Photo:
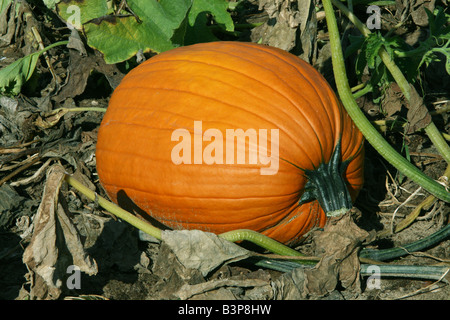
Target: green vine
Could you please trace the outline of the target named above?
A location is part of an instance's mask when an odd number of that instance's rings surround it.
[[[162,230],[154,226],[148,222],[137,217],[113,203],[95,193],[70,175],[65,175],[65,181],[92,201],[94,201],[104,209],[142,231],[160,240],[162,239]],[[218,236],[231,242],[249,241],[269,251],[282,256],[298,256],[300,261],[303,255],[297,251],[271,238],[252,230],[241,229],[223,233]],[[306,261],[303,263],[311,263],[311,261]]]
[[[383,137],[375,128],[365,116],[356,103],[353,96],[349,85],[345,67],[343,54],[336,20],[331,0],[323,0],[328,29],[330,35],[333,69],[335,77],[337,89],[344,106],[356,125],[360,130],[368,141],[382,156],[402,173],[439,199],[450,202],[450,193],[441,185],[427,176],[397,152]],[[402,84],[404,88],[410,88],[409,84]],[[382,52],[383,48],[379,50]]]
[[[400,69],[383,46],[379,48],[378,54],[387,68],[402,91],[406,99],[411,102],[411,95],[419,96],[418,95],[414,87],[410,85]],[[435,124],[431,121],[424,129],[432,142],[447,163],[450,163],[450,148],[446,142],[444,136],[440,133]],[[372,34],[370,30],[344,5],[340,1],[334,0],[330,0],[338,9],[342,11],[361,33],[366,38]]]
[[[369,276],[373,274],[367,271],[368,266],[378,265],[380,269],[380,274],[401,277],[413,277],[425,279],[441,279],[443,272],[448,272],[448,266],[430,266],[384,265],[380,262],[372,259],[388,260],[393,259],[409,253],[409,250],[420,250],[435,243],[448,236],[450,229],[448,225],[447,227],[428,237],[407,245],[402,248],[395,248],[383,250],[362,250],[360,258],[361,264],[361,275]],[[220,237],[231,242],[249,241],[279,256],[278,257],[262,256],[256,255],[252,258],[257,259],[254,265],[284,272],[288,272],[302,265],[314,265],[318,262],[318,257],[307,257],[297,251],[255,231],[243,229],[239,229],[217,235]],[[65,175],[65,181],[84,195],[89,199],[96,202],[102,207],[119,218],[148,234],[160,240],[162,239],[162,230],[153,226],[148,222],[137,217],[105,199],[99,196],[94,192],[69,175]],[[295,257],[292,259],[284,260],[288,257]]]
[[[96,193],[85,186],[80,182],[71,176],[66,174],[65,181],[70,185],[79,191],[85,196],[92,201],[96,202],[103,208],[114,215],[146,233],[160,240],[161,238],[161,230],[155,227],[149,223],[135,216],[111,202],[102,197],[98,196]]]

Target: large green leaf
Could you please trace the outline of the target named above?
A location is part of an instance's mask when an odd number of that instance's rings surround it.
[[[76,0],[70,0],[61,2],[56,5],[57,11],[61,18],[68,23],[77,29],[81,31],[83,24],[89,21],[100,17],[105,16],[109,13],[111,13],[109,9],[108,10],[107,0],[82,0],[84,1]]]
[[[177,41],[173,41],[173,37],[186,21],[186,17],[191,6],[191,0],[129,0],[128,4],[136,16],[131,15],[123,16],[105,16],[90,21],[84,24],[84,29],[88,41],[88,45],[102,52],[107,63],[112,64],[127,60],[133,56],[140,50],[144,52],[154,52],[159,53],[171,49],[180,44],[179,34]]]
[[[114,13],[112,8],[108,8],[108,0],[65,0],[57,3],[57,9],[60,16],[69,24],[80,30],[84,31],[89,46],[102,52],[107,63],[112,64],[124,61],[132,57],[139,51],[159,53],[180,46],[195,43],[219,40],[213,34],[212,29],[219,28],[228,32],[234,31],[234,23],[228,10],[229,4],[227,0],[128,0],[120,13]],[[213,28],[207,24],[212,16],[214,23]]]
[[[55,9],[57,4],[61,1],[59,0],[43,0],[43,3],[50,9]]]
[[[229,5],[226,0],[194,0],[193,4],[188,16],[189,23],[186,34],[185,44],[191,44],[201,42],[215,41],[218,40],[211,31],[211,27],[207,26],[208,20],[208,14],[212,15],[216,24],[223,29],[230,32],[234,31],[234,24],[230,14],[227,10]]]

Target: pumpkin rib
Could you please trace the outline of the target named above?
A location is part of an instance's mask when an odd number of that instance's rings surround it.
[[[126,152],[122,151],[121,154],[130,157],[137,158],[141,158],[148,161],[164,161],[169,162],[172,160],[168,160],[157,158],[152,158],[149,156],[142,156],[141,154],[137,153]],[[239,168],[234,170],[246,170],[253,169],[259,172],[259,168],[255,168],[251,165],[247,164],[242,164]],[[113,156],[117,150],[111,149],[103,148],[96,151],[99,153],[103,152],[104,153],[109,153]],[[114,174],[119,179],[122,175],[114,170],[109,171],[104,169],[104,174]],[[142,177],[138,176],[134,177],[128,173],[123,175],[124,180],[129,179],[134,179],[132,178],[138,179]],[[280,166],[278,172],[281,174],[288,174],[289,170],[282,166]],[[294,191],[290,193],[278,194],[273,195],[275,196],[290,196],[298,193],[298,191]],[[217,167],[222,167],[229,172],[229,165],[225,164],[213,164]],[[299,176],[304,177],[302,171],[296,171]],[[130,186],[124,185],[122,184],[123,187],[130,188]],[[247,185],[252,187],[253,182]],[[173,197],[178,197],[174,193]],[[298,186],[301,188],[301,185]]]
[[[229,196],[225,196],[221,194],[219,200],[220,198],[233,199],[263,199],[285,197],[293,197],[298,195],[299,191],[292,191],[292,192],[280,194],[280,193],[263,195],[259,196],[247,196],[243,198],[243,196],[234,196],[236,197]],[[159,193],[155,191],[154,192],[150,192],[140,188],[132,186],[133,185],[122,184],[120,188],[138,192],[145,192],[149,195],[159,195],[157,196],[163,195],[169,197],[176,198],[180,198],[180,194],[173,194],[165,192],[163,193]],[[185,198],[198,199],[208,198],[209,199],[216,199],[212,196],[208,196],[201,194],[203,195],[194,196],[186,195]],[[241,184],[240,186],[243,188],[251,188],[255,185],[252,183],[247,184]],[[112,183],[106,182],[102,184],[113,187],[116,184]],[[123,176],[129,179],[136,178],[129,174]],[[114,172],[118,179],[121,175],[118,172]],[[102,173],[107,174],[112,172],[105,171]]]
[[[141,126],[139,127],[161,130],[173,131],[173,128],[158,128],[131,122],[128,122],[114,121],[114,125],[120,124],[121,125],[126,125]],[[254,167],[254,165],[250,164],[240,164],[240,166],[247,166],[247,168],[255,168],[255,170],[260,170],[260,168],[258,167]],[[297,165],[296,168],[300,170],[299,174],[304,177],[304,172],[308,169],[305,169]],[[132,156],[140,156],[140,153],[124,152],[122,150],[122,153]],[[102,148],[97,150],[115,152],[115,150]],[[214,165],[218,166],[222,166],[225,167],[229,165],[225,163],[221,164],[219,164],[215,163]],[[285,159],[280,158],[279,160],[284,161],[290,165],[292,165],[292,163],[291,163]],[[153,158],[146,156],[146,159],[151,159],[155,160],[157,159],[161,162],[161,159],[156,158]],[[188,130],[188,128],[183,128],[187,130],[192,134],[194,134],[193,130],[191,127],[192,130]],[[278,172],[283,172],[281,166],[278,170]],[[105,125],[112,125],[109,123],[105,123]],[[167,162],[172,162],[168,158]],[[312,162],[312,166],[315,168],[314,164]],[[247,141],[245,145],[248,145]]]
[[[313,206],[315,201],[312,201],[305,206],[303,207],[300,205],[298,203],[291,207],[290,210],[289,214],[284,217],[281,221],[279,221],[278,225],[287,225],[295,220],[299,216],[304,214],[304,209],[307,208],[311,210],[311,206]],[[301,212],[297,212],[302,209],[303,209]],[[309,216],[309,218],[313,218],[311,217]]]
[[[358,173],[358,172],[362,170],[361,169],[360,167],[356,167],[353,169],[348,168],[346,171],[346,175],[351,176]]]
[[[358,157],[363,156],[363,145],[364,141],[362,139],[361,142],[358,146],[358,144],[355,144],[353,148],[350,149],[350,153],[349,151],[350,156],[344,158],[344,157],[345,156],[341,157],[346,160],[343,161],[351,161]],[[345,153],[346,155],[347,153],[347,152]],[[344,155],[344,152],[343,154]]]
[[[225,218],[232,210],[228,210],[224,212],[224,219],[217,219],[213,224],[215,228],[221,228],[223,232],[230,231],[237,228],[229,228],[237,224],[241,225],[241,228],[246,228],[246,225],[257,224],[262,226],[256,231],[264,231],[271,228],[279,226],[280,215],[283,220],[286,214],[282,212],[290,207],[286,207],[278,210],[274,212],[267,213],[266,215],[259,215],[261,214],[245,217],[248,219],[233,221]],[[191,225],[195,226],[200,229],[198,226],[212,225],[211,221],[205,220],[206,221],[196,220],[193,218],[189,221],[180,221],[175,218],[165,217],[160,218],[158,217],[161,221],[165,221],[164,225],[173,225],[181,222],[185,225]]]
[[[302,205],[295,208],[294,209],[287,218],[291,220],[280,222],[276,227],[261,232],[267,236],[281,239],[281,241],[287,244],[291,244],[293,239],[298,239],[298,237],[302,237],[313,226],[323,227],[325,223],[326,219],[325,213],[323,211],[320,207],[317,201],[313,201],[313,202]],[[286,229],[292,229],[296,230],[296,235],[291,235],[291,239],[284,239]],[[300,213],[296,212],[301,209],[303,209]],[[294,225],[301,227],[296,229]]]
[[[328,114],[327,108],[323,108],[324,105],[330,105],[330,103],[324,103],[321,95],[317,92],[317,88],[310,83],[315,83],[309,78],[305,77],[295,65],[293,65],[292,60],[286,60],[284,55],[282,51],[278,50],[277,51],[280,55],[276,55],[251,44],[246,46],[259,52],[263,52],[281,61],[289,67],[294,69],[305,81],[304,81],[306,85],[313,89],[317,96],[321,102],[322,111],[326,111],[329,119],[329,124],[333,127],[335,132],[337,130],[333,124],[337,121],[332,121]],[[261,65],[256,62],[259,59],[251,60],[247,59],[240,56],[237,56],[230,53],[212,49],[207,50],[213,52],[226,56],[232,56],[232,57],[247,61],[249,63],[273,73],[276,77],[284,83],[291,91],[296,92],[297,90],[293,89],[286,81],[278,76],[278,74],[269,69],[265,65]],[[147,60],[149,65],[164,62],[183,61],[191,63],[201,63],[206,64],[202,61],[193,60],[173,59],[168,59],[167,55],[162,59],[151,59]],[[312,127],[315,135],[316,135],[317,141],[322,141],[320,140],[328,141],[329,136],[325,139],[321,139],[317,136],[317,132],[327,132],[326,127],[322,126],[322,122],[319,118],[316,122],[321,128],[316,128]],[[299,58],[296,62],[300,61],[300,62],[305,69],[309,69],[314,68],[307,64]],[[292,104],[296,106],[297,111],[303,112],[302,110],[295,101],[291,101]],[[213,64],[209,63],[210,66],[215,66],[219,68],[227,69],[221,65]],[[323,78],[316,79],[314,80],[320,80],[324,85],[329,86]],[[325,95],[328,99],[329,94],[335,94],[326,90],[327,91]],[[332,146],[334,148],[336,141],[337,137],[335,134],[334,140],[335,140]],[[308,104],[311,106],[315,105],[307,100]],[[305,98],[301,95],[295,94],[302,99]],[[214,61],[221,60],[216,57],[215,56]],[[252,80],[258,80],[260,79],[254,78],[249,78]],[[201,50],[196,50],[197,53],[201,53]],[[182,48],[183,50],[190,46]],[[304,118],[305,118],[304,112],[302,113]],[[328,154],[328,158],[332,154]],[[272,89],[269,85],[268,88]],[[333,110],[336,111],[336,108]],[[329,148],[325,148],[326,150]]]
[[[334,93],[327,91],[325,96],[327,101],[322,100],[323,95],[319,93],[318,88],[322,91],[325,87],[319,87],[311,85],[319,79],[325,86],[329,86],[324,79],[315,76],[315,80],[308,77],[309,73],[306,74],[293,63],[294,58],[286,55],[284,51],[276,50],[269,51],[263,46],[251,46],[253,49],[261,51],[273,56],[282,61],[288,65],[296,71],[297,76],[301,77],[309,88],[314,92],[316,96],[321,102],[319,105],[321,107],[321,111],[326,113],[328,118],[328,122],[334,129],[335,135],[334,133],[335,144],[336,142],[336,138],[341,131],[334,126],[336,120],[330,117],[329,108],[325,108],[324,106],[329,105],[335,105],[329,100],[330,94],[334,95]],[[302,68],[307,69],[315,69],[298,57],[295,62],[302,65]],[[336,116],[336,109],[333,109],[333,115]],[[319,139],[318,137],[318,142],[323,140],[328,141],[328,139]],[[310,106],[316,106],[309,101],[308,101]],[[314,129],[315,132],[319,132],[316,127]],[[326,131],[322,126],[321,130],[325,132]],[[280,54],[276,55],[272,52],[277,52]],[[336,107],[339,109],[339,106]],[[319,122],[319,124],[323,122]],[[334,148],[334,144],[332,147]]]
[[[134,86],[133,89],[141,89],[150,90],[148,89],[161,90],[175,91],[181,93],[191,94],[196,96],[200,96],[206,99],[210,99],[230,106],[254,115],[260,117],[256,113],[243,109],[239,106],[235,106],[223,101],[218,100],[212,97],[204,96],[197,93],[192,92],[184,90],[172,90],[171,88],[157,87],[148,87]],[[293,142],[297,144],[298,148],[302,150],[304,154],[308,156],[310,164],[314,167],[314,160],[309,157],[309,153],[303,148],[303,146],[297,143],[294,137],[287,135]],[[226,125],[228,124],[231,128],[235,124],[221,122]],[[277,127],[281,129],[282,124],[278,125],[279,124],[272,123]],[[193,128],[189,128],[189,131],[192,135],[193,131]],[[287,129],[282,131],[286,134],[288,133]],[[174,128],[168,128],[165,130],[174,130]],[[146,126],[144,125],[135,123],[135,125]],[[320,141],[316,135],[318,143],[320,143]],[[196,119],[192,118],[192,122]],[[174,115],[178,115],[175,112]],[[152,129],[153,127],[148,126]],[[302,128],[301,126],[298,127]],[[163,111],[166,112],[166,110]],[[117,122],[120,123],[120,121]]]
[[[229,86],[237,91],[241,89],[239,86],[231,85],[230,84],[223,81],[212,78],[205,76],[203,78],[213,81],[219,82],[225,85]],[[258,95],[250,91],[246,91],[246,94],[249,94],[251,97],[256,99],[265,103],[268,103],[268,101],[263,99]],[[286,97],[278,92],[277,91],[261,82],[259,82],[267,88],[271,88],[274,93],[278,94],[290,102]],[[132,89],[138,88],[153,89],[162,89],[159,87],[142,87],[136,86],[134,85]],[[290,116],[283,110],[278,110],[288,117],[292,117]],[[246,112],[250,112],[249,111],[239,106],[234,107],[239,108],[246,111]],[[271,104],[267,106],[269,106],[275,109],[276,105]],[[260,118],[262,118],[262,115],[257,115],[256,113],[252,113],[256,115]],[[120,89],[128,89],[127,87],[123,87]],[[198,93],[190,92],[193,94],[198,95]],[[163,89],[170,90],[169,88],[165,88]],[[261,120],[267,121],[267,119],[263,119]],[[215,99],[218,101],[222,102],[224,102],[219,100]],[[149,74],[153,72],[148,72]],[[274,123],[269,121],[269,123]],[[210,98],[212,97],[207,97]],[[268,111],[270,110],[265,110]]]
[[[357,136],[358,141],[356,143],[350,144],[347,145],[347,150],[343,151],[343,155],[347,154],[347,153],[351,155],[350,157],[345,157],[345,159],[352,160],[352,158],[355,158],[359,156],[364,149],[363,150],[364,139],[362,135],[361,134],[358,138]],[[352,123],[351,129],[346,131],[350,131],[348,135],[351,137],[355,135],[355,133],[357,129]]]
[[[175,226],[170,229],[177,229],[177,225],[179,225],[178,229],[196,229],[208,232],[213,232],[212,229],[214,229],[214,233],[223,233],[234,230],[239,229],[249,229],[246,224],[250,225],[254,224],[253,220],[254,221],[260,222],[254,219],[245,222],[239,223],[239,226],[237,226],[237,223],[215,223],[213,228],[211,227],[211,223],[205,222],[204,223],[200,222],[195,222],[191,223],[187,222],[180,223],[176,221],[172,220],[162,220],[164,225],[173,224],[171,225]],[[264,234],[265,231],[269,229],[275,228],[278,226],[275,224],[267,228],[262,228],[254,231],[256,231]]]
[[[273,127],[279,127],[274,123],[265,119],[262,119],[261,115],[259,115],[246,109],[242,109],[242,107],[237,105],[234,105],[230,103],[222,101],[216,98],[199,94],[195,92],[184,90],[178,90],[180,89],[174,90],[173,88],[159,87],[151,87],[137,86],[133,86],[132,90],[137,89],[143,89],[147,90],[151,89],[156,90],[160,90],[175,91],[179,93],[183,93],[190,94],[215,101],[246,112],[256,116],[269,123],[273,125],[275,126]],[[179,115],[184,117],[193,121],[197,119],[187,117],[187,116],[174,113],[172,114],[175,115]],[[225,122],[222,124],[232,125],[232,123],[225,123]],[[171,113],[168,111],[164,110],[164,112]],[[122,88],[122,90],[126,89],[128,88]],[[238,86],[234,88],[238,89]],[[289,116],[286,114],[285,112],[286,116]],[[294,139],[291,140],[295,141]],[[173,130],[173,128],[170,129]]]
[[[172,159],[168,159],[164,160],[159,158],[153,158],[147,155],[144,156],[139,153],[124,151],[122,149],[121,154],[128,156],[138,157],[142,158],[146,160],[153,160],[164,161],[170,163],[172,163]],[[254,164],[245,163],[243,164],[232,164],[233,167],[239,166],[239,168],[244,168],[245,170],[254,169],[255,171],[259,171],[261,167],[258,166]],[[114,148],[107,148],[103,147],[97,149],[98,153],[105,152],[109,152],[113,154],[117,152]],[[221,164],[216,164],[215,162],[214,166],[221,167],[222,167],[227,170],[231,168],[230,165],[225,163]],[[284,168],[280,166],[278,170],[278,173],[287,173],[291,170],[285,170]],[[299,175],[303,176],[302,172],[300,171],[296,173],[300,174]]]
[[[227,221],[221,222],[217,221],[213,224],[216,226],[225,226],[238,224],[245,223],[255,223],[255,221],[266,224],[266,227],[260,229],[260,230],[277,225],[280,218],[284,219],[285,218],[287,210],[292,206],[288,205],[277,210],[268,212],[264,214],[261,214],[263,207],[252,215],[240,216],[238,220],[227,219]],[[170,218],[173,216],[162,216],[154,215],[153,212],[150,215],[155,218],[158,218],[160,222],[168,226],[172,226],[177,223],[190,224],[200,225],[203,224],[207,224],[211,225],[211,221],[205,220],[205,216],[197,216],[202,219],[196,219],[195,216],[191,217],[190,221],[185,221],[174,218]],[[236,213],[240,212],[235,210],[230,209],[223,212],[225,218],[231,210]],[[194,212],[202,212],[201,208],[192,208],[191,210]],[[211,199],[205,199],[206,202]],[[176,217],[176,213],[172,215]],[[243,219],[244,216],[247,219]]]
[[[247,196],[244,198],[241,196],[232,197],[228,196],[213,197],[201,196],[197,195],[193,196],[183,195],[184,196],[167,194],[162,194],[146,191],[148,190],[139,190],[133,193],[133,189],[127,186],[122,186],[118,188],[113,185],[111,186],[117,188],[115,192],[116,192],[120,189],[123,190],[131,197],[134,195],[141,199],[141,196],[144,194],[157,196],[154,201],[158,202],[159,197],[184,199],[185,200],[195,199],[203,201],[208,201],[213,200],[221,202],[224,204],[228,202],[232,202],[234,200],[241,200],[247,202],[251,202],[254,200],[265,200],[260,208],[261,210],[265,207],[265,203],[270,203],[271,199],[285,199],[283,200],[279,200],[280,203],[285,203],[284,208],[289,207],[289,203],[292,203],[292,199],[298,199],[298,191],[290,193],[282,194],[278,194],[267,196]],[[104,185],[107,187],[111,185],[111,184],[105,182]],[[267,212],[268,216],[274,212]],[[143,203],[136,203],[137,205],[141,205]],[[242,210],[248,210],[243,208]]]
[[[253,196],[244,198],[247,199],[271,198],[282,197],[290,197],[295,196],[299,199],[299,191],[289,193],[285,194],[279,194],[267,196],[268,195],[257,197]],[[161,195],[158,193],[151,193],[141,189],[131,187],[126,185],[122,185],[123,188],[141,192],[145,192],[152,195]],[[184,196],[184,198],[211,199],[216,199],[213,197],[207,197],[203,195],[200,197]],[[180,196],[176,194],[173,195],[165,193],[164,196],[169,197],[173,197],[180,198]],[[228,197],[225,199],[242,199],[241,195],[236,197]],[[112,153],[115,151],[113,150],[108,150],[103,148],[101,151],[102,152],[108,151]],[[248,165],[244,164],[240,166],[242,166],[245,170],[249,169]],[[145,158],[137,154],[130,154],[135,157],[140,157]],[[105,182],[104,181],[103,185],[111,185]],[[127,177],[131,179],[130,174],[127,174]],[[165,160],[159,159],[154,159],[159,161],[163,161]],[[221,165],[216,166],[228,166],[225,164]],[[254,184],[252,183],[248,185],[251,187]],[[116,173],[116,177],[120,175]],[[221,195],[221,199],[225,196]],[[152,159],[147,157],[146,159]],[[257,167],[255,170],[259,170]],[[252,168],[250,165],[250,169]]]
[[[275,197],[282,196],[293,196],[299,193],[297,192],[299,191],[294,191],[289,193],[283,194],[276,194],[272,195]],[[145,190],[134,187],[127,185],[122,185],[121,187],[138,191],[140,191],[144,192]],[[105,170],[102,172],[106,174],[110,173],[114,173],[118,178],[122,175],[116,171],[111,171]],[[250,183],[246,184],[241,183],[240,185],[241,187],[245,186],[250,188],[250,187],[254,186],[254,183]],[[246,198],[251,198],[255,199],[260,198],[267,198],[272,196],[268,196],[264,195],[265,196],[260,196],[258,197],[254,196],[248,197]],[[135,178],[129,173],[123,176],[125,176],[128,178]],[[177,197],[180,196],[175,194],[173,195],[165,193],[164,193],[164,195]],[[108,185],[114,186],[114,184],[105,181],[103,184]],[[243,196],[239,196],[235,197],[229,197],[229,199],[243,198],[241,197]],[[147,191],[148,194],[152,194],[157,195],[159,194],[155,192],[152,193]],[[243,167],[242,170],[244,171],[248,171],[248,168]],[[135,177],[139,179],[139,176]],[[213,196],[209,198],[213,199]],[[193,197],[191,198],[195,198],[197,197]],[[220,196],[223,197],[223,195]],[[161,159],[156,159],[159,160]],[[200,196],[203,197],[205,196]]]
[[[259,167],[255,167],[251,165],[247,164],[240,164],[240,169],[243,170],[247,171],[249,170],[253,170],[259,174],[260,170],[260,168]],[[127,155],[141,158],[145,158],[142,155],[137,153],[124,152],[121,154],[127,154]],[[223,168],[224,170],[228,169],[230,165],[228,164],[214,164],[214,166]],[[170,162],[170,160],[165,160],[158,158],[153,158],[147,157],[146,160],[154,160],[161,161]],[[112,153],[116,152],[112,149],[106,150],[105,148],[98,152]],[[283,170],[279,169],[279,173],[282,173],[287,174],[289,170]],[[111,171],[105,170],[104,173],[112,172],[116,173],[115,169]]]
[[[278,76],[278,74],[269,69],[265,66],[257,64],[250,60],[236,56],[232,56],[236,58],[240,58],[256,66],[269,72],[275,76],[279,80],[293,93],[296,99],[294,100],[287,96],[285,91],[277,93],[282,94],[295,108],[298,113],[301,114],[303,119],[308,119],[307,122],[311,125],[311,114],[305,114],[305,110],[301,107],[299,102],[297,100],[298,98],[306,102],[311,108],[309,109],[313,110],[315,104],[311,103],[311,101],[305,99],[303,95],[298,94],[296,90],[290,86],[288,82]],[[184,62],[205,64],[209,66],[212,66],[234,72],[240,74],[244,73],[231,69],[227,68],[221,65],[216,64],[206,63],[202,61],[194,60],[172,59],[163,60],[153,61],[153,65],[157,63],[168,62]],[[319,128],[312,126],[311,127],[317,141],[321,141],[318,135],[317,137],[317,132],[326,132],[327,126],[323,125],[321,119],[317,118],[314,123],[321,128]],[[250,77],[245,74],[243,75],[251,80],[260,82],[261,84],[266,85],[262,81],[256,78]],[[273,91],[278,91],[270,86],[265,86]],[[298,121],[298,124],[301,128],[302,123]],[[330,121],[329,123],[332,127],[334,123]],[[304,84],[310,85],[306,80]],[[289,67],[293,67],[290,64],[286,63]],[[322,103],[323,102],[319,95],[318,96]],[[327,140],[326,138],[321,140]]]
[[[265,52],[276,57],[286,63],[296,71],[296,75],[304,79],[304,81],[309,87],[315,93],[317,98],[322,101],[322,106],[329,105],[331,101],[330,100],[326,101],[322,100],[323,95],[317,89],[327,89],[325,97],[329,98],[335,96],[334,92],[327,90],[331,89],[325,79],[319,74],[315,72],[313,78],[310,77],[311,73],[304,73],[304,71],[312,71],[317,72],[317,70],[309,64],[304,61],[296,56],[286,54],[287,52],[280,49],[270,50],[270,51],[264,46],[251,46],[253,49]],[[318,87],[311,84],[316,83],[318,79],[325,87]],[[329,118],[331,124],[333,123],[332,118]],[[328,111],[328,108],[323,108],[324,111]],[[280,53],[275,56],[274,52]],[[302,69],[300,69],[298,65],[301,65]],[[330,104],[334,105],[333,103]]]
[[[329,90],[326,90],[325,95],[327,99],[325,102],[323,99],[324,95],[322,93],[324,92],[319,92],[318,89],[322,90],[325,89],[331,89],[329,88],[325,88],[329,86],[322,77],[319,77],[314,74],[314,78],[309,77],[310,73],[304,73],[305,69],[310,69],[316,71],[318,71],[301,59],[297,57],[289,57],[282,52],[281,54],[277,56],[277,57],[291,66],[296,71],[296,75],[304,79],[304,81],[315,94],[318,99],[322,102],[320,105],[322,107],[322,111],[326,112],[329,120],[329,123],[334,124],[335,120],[330,116],[329,112],[329,108],[323,108],[323,106],[328,105],[335,105],[329,100],[330,94]],[[318,79],[325,87],[321,87],[313,86],[312,83],[315,83]],[[294,58],[298,64],[301,64],[303,69],[301,69],[293,63]],[[262,47],[255,47],[256,50],[261,50],[267,52],[266,48]],[[335,109],[332,111],[336,111]]]
[[[280,77],[278,73],[270,69],[266,65],[258,63],[259,59],[248,59],[248,58],[233,54],[229,52],[225,52],[218,50],[213,49],[209,49],[208,52],[214,52],[217,54],[222,54],[226,56],[231,56],[245,61],[269,72],[276,76],[277,79],[281,80],[285,85],[287,87],[293,92],[298,91],[291,87],[290,83],[283,78]],[[278,60],[283,62],[288,67],[298,71],[298,69],[288,60],[282,59],[282,55],[275,55],[274,52],[267,51],[257,46],[249,45],[248,48],[256,51],[263,52],[268,55]],[[312,86],[310,81],[305,81],[305,84],[315,91],[316,89]],[[299,73],[297,74],[306,79],[303,74]],[[314,105],[308,100],[306,100],[309,105]],[[173,59],[168,60],[163,61],[176,61]],[[250,78],[253,80],[260,80],[256,78]],[[316,96],[320,99],[320,94]],[[291,102],[295,105],[298,103]],[[192,61],[198,62],[200,61],[193,60]],[[222,65],[218,67],[224,68]],[[300,98],[305,99],[303,96]],[[158,61],[154,61],[155,64]],[[192,60],[187,60],[190,62]]]
[[[302,111],[299,107],[297,102],[291,99],[286,95],[277,90],[258,79],[251,77],[246,74],[242,72],[219,65],[215,65],[206,63],[202,61],[191,60],[173,59],[169,59],[171,60],[156,61],[151,64],[152,65],[159,63],[175,62],[179,62],[196,63],[216,67],[219,69],[223,69],[232,72],[236,73],[249,79],[249,80],[256,81],[277,95],[281,96],[285,99],[294,107],[297,112],[302,115],[304,122],[308,118]],[[313,104],[306,100],[308,105],[312,106]],[[290,87],[291,91],[295,92],[295,90]],[[298,124],[300,126],[303,124],[299,121]],[[133,89],[137,86],[133,85]],[[278,76],[277,79],[281,80]],[[284,80],[283,83],[287,84]],[[218,81],[215,78],[214,81]],[[197,92],[192,94],[198,94]],[[144,73],[143,71],[140,73]],[[133,75],[135,76],[139,74]],[[123,87],[120,89],[124,89]],[[148,60],[149,61],[152,59]],[[297,119],[292,119],[295,120]]]
[[[263,86],[271,90],[273,93],[282,97],[287,101],[293,106],[296,106],[294,102],[287,97],[271,87],[260,81],[256,81],[258,82]],[[118,91],[126,89],[133,89],[137,88],[148,89],[163,89],[170,90],[173,88],[156,87],[140,86],[136,86],[134,83],[131,88],[126,87],[122,86]],[[267,103],[267,101],[260,98],[259,97],[259,96],[252,93],[251,95],[259,100],[260,100]],[[246,77],[250,80],[251,78],[247,75],[243,73],[240,73],[236,72],[239,74]],[[228,85],[237,90],[241,89],[237,86],[232,86],[228,84]],[[200,94],[198,92],[186,91],[196,95]],[[211,80],[220,82],[220,80],[215,79],[211,77]],[[219,66],[214,66],[222,69],[224,68],[220,66]],[[287,116],[292,117],[287,114],[288,113],[283,112]],[[276,105],[271,104],[272,107],[276,107]],[[232,71],[231,69],[227,69],[227,70]],[[223,102],[223,101],[218,100],[218,101]],[[152,72],[147,72],[150,73]],[[208,77],[203,77],[206,78]]]
[[[183,62],[192,64],[196,63],[197,64],[201,64],[210,67],[214,67],[220,69],[225,70],[232,73],[235,73],[246,78],[251,81],[255,81],[262,85],[277,95],[282,96],[286,100],[293,106],[297,106],[297,103],[285,94],[279,91],[274,89],[272,86],[268,86],[265,82],[255,77],[251,77],[247,74],[238,70],[225,67],[223,65],[207,63],[203,61],[196,60],[178,59],[171,59],[154,61],[147,66],[154,65],[160,63],[164,63]],[[144,70],[140,73],[132,74],[132,76],[144,75],[150,72],[148,71]],[[277,76],[276,73],[272,73],[278,78],[276,79],[283,80]],[[313,105],[309,101],[305,100],[309,105]],[[301,111],[297,108],[295,109],[302,115]],[[265,70],[270,71],[269,69],[260,67],[260,68]],[[288,86],[291,91],[296,91]],[[288,82],[281,81],[285,84]],[[246,61],[251,62],[250,59]],[[169,72],[174,70],[168,70]],[[214,81],[218,81],[215,78]]]
[[[346,169],[344,175],[346,177],[346,181],[353,187],[362,186],[363,182],[363,167],[357,164],[362,163],[364,156],[364,141],[362,136],[360,136],[358,143],[354,143],[352,149],[350,144],[348,144],[348,150],[342,152],[342,160],[350,162]],[[352,131],[349,136],[356,136]],[[360,181],[354,183],[355,179]],[[349,154],[349,156],[345,155]]]
[[[155,195],[160,196],[171,197],[179,199],[193,199],[216,200],[235,200],[239,199],[240,200],[244,199],[247,200],[270,199],[272,198],[277,199],[281,197],[286,197],[290,198],[297,195],[299,193],[295,192],[290,194],[280,195],[279,194],[271,196],[263,196],[255,197],[257,196],[245,197],[245,198],[237,196],[236,197],[232,197],[221,195],[221,197],[209,197],[203,196],[199,197],[189,196],[184,196],[182,197],[178,195],[165,194],[161,194],[140,189],[133,187],[128,186],[124,186],[120,188],[124,190],[126,189],[132,191],[143,193],[150,195]],[[116,185],[109,183],[104,183],[105,186],[109,186],[113,187]]]

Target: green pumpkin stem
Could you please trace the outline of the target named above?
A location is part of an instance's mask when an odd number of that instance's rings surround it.
[[[308,180],[305,186],[305,190],[299,202],[299,205],[313,200],[317,200],[322,208],[328,216],[336,216],[341,214],[352,208],[352,200],[345,181],[344,178],[344,172],[348,165],[348,161],[341,162],[341,141],[339,140],[334,150],[329,163],[322,163],[319,167],[314,170],[304,170]]]

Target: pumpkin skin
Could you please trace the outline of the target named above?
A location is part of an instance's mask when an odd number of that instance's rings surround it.
[[[117,203],[119,193],[124,194],[149,215],[165,226],[175,229],[198,229],[218,234],[237,229],[252,229],[289,245],[299,244],[307,230],[325,225],[326,215],[316,200],[299,205],[307,179],[304,170],[315,170],[321,163],[328,163],[337,144],[340,140],[342,160],[349,162],[343,174],[351,199],[355,199],[363,183],[363,136],[355,126],[326,81],[313,67],[297,57],[279,49],[251,43],[231,42],[212,42],[177,48],[160,54],[148,60],[128,73],[113,93],[99,130],[96,154],[97,168],[100,181],[111,199]],[[261,168],[269,167],[259,159],[253,165],[249,160],[242,164],[194,163],[195,150],[191,150],[191,164],[175,164],[171,156],[173,150],[182,140],[172,141],[172,133],[181,127],[191,134],[192,142],[199,133],[194,131],[194,121],[201,121],[203,135],[209,129],[217,129],[225,135],[226,129],[267,130],[267,146],[271,146],[274,129],[278,130],[278,141],[268,153],[278,149],[279,161],[277,173],[268,175],[261,174]],[[258,148],[247,138],[245,153],[248,160],[250,147]],[[213,139],[202,141],[202,151],[210,144]]]

